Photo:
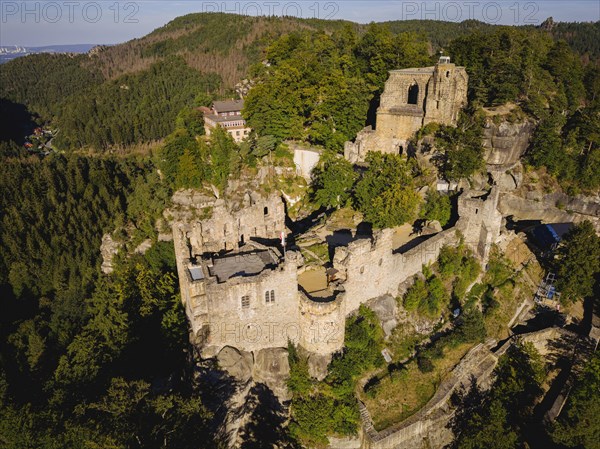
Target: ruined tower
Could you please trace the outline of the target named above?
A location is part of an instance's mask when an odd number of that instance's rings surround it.
[[[386,83],[377,112],[376,129],[366,128],[358,134],[355,142],[347,142],[345,148],[345,157],[352,162],[361,162],[369,151],[380,151],[386,153],[404,153],[409,139],[424,125],[434,122],[446,125],[456,126],[459,112],[467,103],[467,92],[468,76],[464,67],[459,67],[450,62],[450,57],[441,57],[437,65],[429,67],[392,70]]]

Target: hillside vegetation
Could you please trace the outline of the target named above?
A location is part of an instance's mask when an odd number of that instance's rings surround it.
[[[38,54],[16,59],[0,66],[0,98],[24,105],[39,123],[49,123],[62,130],[54,143],[62,149],[88,147],[102,150],[116,145],[123,146],[159,139],[172,132],[174,119],[181,108],[208,104],[213,98],[235,96],[233,89],[237,83],[251,74],[251,67],[268,56],[267,49],[283,35],[317,31],[327,35],[353,32],[360,39],[373,27],[345,21],[332,21],[286,17],[253,17],[216,13],[198,13],[179,17],[141,38],[117,45],[95,49],[87,55],[60,55]],[[386,22],[384,27],[394,35],[406,35],[425,43],[400,66],[417,65],[442,48],[446,48],[451,41],[476,31],[485,34],[493,33],[499,27],[475,21],[458,23],[414,20]],[[600,22],[593,24],[555,24],[543,33],[564,39],[586,61],[596,62],[600,54]],[[344,137],[352,138],[360,123],[356,118],[356,124],[346,122],[338,140]],[[372,53],[363,53],[362,57],[369,61],[385,48],[373,46]],[[321,122],[311,127],[327,125],[328,115],[318,117],[306,119]],[[353,66],[340,66],[346,62],[331,60],[348,76]],[[351,96],[358,85],[354,82],[343,89]],[[378,76],[385,78],[387,68],[399,68],[381,65]],[[366,99],[355,113],[362,113]],[[2,135],[0,141],[6,140],[13,135]],[[528,33],[534,31],[533,27],[523,27]],[[383,58],[376,58],[375,63],[381,63]],[[353,52],[360,57],[360,48]],[[338,48],[346,46],[338,41]]]

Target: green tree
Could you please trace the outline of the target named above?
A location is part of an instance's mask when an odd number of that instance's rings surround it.
[[[436,132],[436,143],[443,152],[444,156],[440,167],[445,177],[452,180],[458,180],[464,178],[468,178],[484,166],[483,151],[481,140],[482,130],[482,117],[478,114],[471,117],[462,112],[459,119],[459,123],[457,127],[443,126]]]
[[[443,195],[436,191],[429,190],[424,204],[422,205],[420,215],[427,220],[438,220],[443,228],[450,220],[451,216],[451,204],[450,199],[447,195]]]
[[[351,190],[358,176],[355,172],[352,165],[345,159],[330,153],[326,153],[322,158],[318,166],[313,169],[312,175],[313,201],[319,206],[339,208],[345,205],[349,201],[351,194]]]
[[[600,272],[600,241],[591,222],[585,220],[571,229],[565,236],[558,251],[558,257],[556,263],[556,269],[558,278],[557,287],[561,294],[561,301],[572,302],[592,295],[595,282]]]
[[[588,449],[600,449],[600,424],[598,418],[600,411],[600,398],[598,394],[600,387],[600,355],[596,352],[584,368],[583,372],[578,378],[565,407],[555,424],[550,429],[551,436],[556,442],[571,448],[582,447]]]
[[[370,152],[367,156],[368,169],[356,186],[355,191],[355,201],[357,209],[364,214],[365,220],[380,228],[397,226],[412,220],[416,217],[420,199],[415,190],[408,163],[398,155]]]

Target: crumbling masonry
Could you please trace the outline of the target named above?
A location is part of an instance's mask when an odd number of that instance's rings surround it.
[[[421,127],[433,122],[445,125],[456,126],[459,112],[467,103],[467,92],[468,76],[464,67],[459,67],[452,63],[448,57],[441,57],[438,63],[432,67],[391,70],[377,112],[376,129],[366,128],[357,135],[355,142],[345,142],[345,158],[354,163],[362,162],[369,151],[379,151],[386,153],[401,154],[408,150],[409,141]]]
[[[337,271],[336,294],[326,299],[311,298],[298,289],[298,270],[303,264],[303,257],[296,251],[287,251],[285,255],[277,238],[284,229],[284,203],[277,195],[254,199],[244,208],[233,212],[223,200],[216,204],[211,218],[192,222],[174,222],[173,231],[182,298],[195,340],[204,357],[214,357],[227,345],[247,352],[286,347],[289,340],[298,344],[311,354],[329,356],[343,347],[345,318],[370,299],[386,294],[397,295],[399,284],[420,271],[423,265],[435,262],[443,245],[456,245],[462,237],[482,260],[486,259],[493,241],[499,234],[502,217],[496,209],[498,190],[495,186],[488,192],[467,192],[462,194],[458,203],[459,219],[455,227],[439,232],[413,248],[404,252],[392,246],[392,230],[381,230],[372,237],[355,240],[347,246],[336,248],[333,265]]]

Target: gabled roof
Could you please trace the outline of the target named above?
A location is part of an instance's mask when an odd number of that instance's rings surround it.
[[[228,112],[236,112],[241,111],[244,105],[244,100],[228,100],[224,101],[215,101],[213,104],[214,109],[219,113]]]

